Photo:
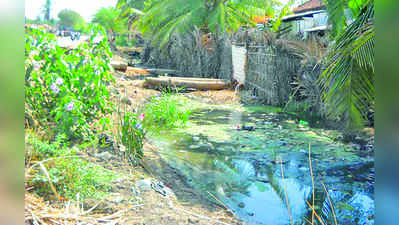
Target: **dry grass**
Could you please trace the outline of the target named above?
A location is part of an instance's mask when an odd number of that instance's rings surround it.
[[[25,192],[25,220],[26,224],[77,224],[81,223],[96,224],[108,223],[112,222],[112,224],[123,224],[124,220],[124,216],[131,208],[119,211],[110,215],[98,214],[90,213],[102,202],[100,201],[95,205],[91,208],[87,210],[83,210],[78,201],[74,203],[68,201],[58,207],[54,207],[47,204],[40,198],[28,192]],[[141,206],[140,204],[135,207]]]
[[[239,99],[235,91],[233,90],[210,90],[206,91],[196,91],[189,94],[192,95],[201,97],[209,99],[214,103],[219,104],[239,104]]]

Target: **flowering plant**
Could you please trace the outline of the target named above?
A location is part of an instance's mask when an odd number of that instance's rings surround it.
[[[72,137],[86,137],[92,133],[89,125],[102,117],[99,116],[111,111],[112,106],[108,100],[109,93],[106,87],[109,83],[114,81],[111,73],[110,60],[112,56],[108,42],[106,38],[101,38],[101,41],[94,43],[94,40],[98,37],[106,37],[104,30],[96,26],[91,26],[91,35],[88,41],[80,44],[77,48],[71,49],[66,49],[59,46],[55,36],[43,30],[37,29],[28,30],[26,34],[25,53],[25,113],[27,121],[30,126],[55,127],[56,131],[64,133]]]

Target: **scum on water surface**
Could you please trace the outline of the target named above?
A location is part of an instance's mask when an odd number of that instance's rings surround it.
[[[151,138],[152,142],[160,148],[162,157],[172,166],[180,170],[192,186],[200,190],[207,196],[211,193],[239,215],[242,219],[250,224],[289,224],[289,213],[291,213],[295,224],[303,224],[305,218],[310,215],[306,200],[311,201],[312,187],[309,166],[308,150],[311,145],[312,164],[315,181],[315,208],[326,219],[332,219],[331,207],[321,184],[326,184],[340,223],[361,224],[373,224],[374,198],[373,194],[374,174],[373,153],[356,150],[350,145],[333,140],[338,132],[295,123],[295,115],[284,113],[278,108],[254,106],[248,107],[237,105],[211,105],[197,100],[189,100],[194,111],[186,127],[166,131]],[[236,126],[255,126],[255,131],[239,130]],[[288,195],[288,207],[283,193]],[[282,177],[281,168],[284,173],[284,180]]]

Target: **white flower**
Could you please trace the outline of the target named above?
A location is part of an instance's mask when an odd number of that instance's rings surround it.
[[[58,85],[62,85],[64,81],[62,78],[57,78],[55,83]]]
[[[75,103],[72,102],[68,103],[66,107],[66,111],[72,111],[74,108],[74,104]]]
[[[60,89],[59,88],[55,83],[53,83],[50,88],[51,88],[52,91],[56,94],[58,94]]]

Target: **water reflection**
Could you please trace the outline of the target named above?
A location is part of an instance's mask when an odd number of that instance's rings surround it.
[[[311,220],[312,214],[306,202],[313,202],[312,195],[312,184],[309,167],[308,156],[308,143],[312,144],[312,158],[315,183],[315,209],[326,224],[334,224],[333,207],[340,224],[373,224],[374,212],[373,188],[374,178],[374,165],[372,157],[359,157],[358,153],[341,143],[337,143],[319,134],[324,130],[298,126],[292,122],[289,115],[273,113],[244,113],[236,111],[220,110],[207,110],[192,114],[191,120],[194,124],[188,129],[180,129],[166,132],[162,137],[154,138],[154,142],[164,149],[162,156],[173,166],[179,169],[196,188],[200,189],[207,197],[209,192],[215,196],[234,211],[249,224],[290,224],[291,218],[295,224],[307,224],[306,220]],[[234,127],[243,124],[255,125],[257,129],[253,132],[239,131]],[[328,188],[328,196],[324,190],[322,183]],[[283,159],[283,164],[277,162],[279,158]],[[284,173],[284,180],[282,176],[282,169]]]

